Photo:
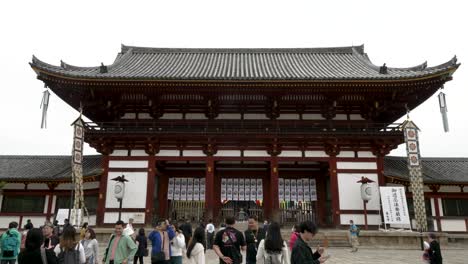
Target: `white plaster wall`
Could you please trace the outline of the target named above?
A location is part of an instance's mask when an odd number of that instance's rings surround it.
[[[149,113],[138,113],[138,119],[144,119],[142,120],[147,119],[153,119]]]
[[[131,150],[131,156],[148,156],[148,154],[144,151],[146,150]]]
[[[18,216],[0,216],[0,227],[3,228],[7,228],[9,224],[9,223],[14,221],[18,223],[19,223],[20,217]]]
[[[456,186],[441,186],[439,190],[439,192],[453,192],[460,193],[461,191],[460,187]]]
[[[438,198],[439,208],[439,210],[440,216],[444,216],[443,209],[442,198]],[[435,210],[434,211],[435,213]]]
[[[277,156],[282,157],[302,157],[302,152],[300,151],[283,151]]]
[[[99,187],[99,182],[85,182],[83,185],[83,189],[87,190],[90,189],[98,189]]]
[[[300,118],[299,114],[282,114],[276,119],[283,120],[299,120]]]
[[[182,119],[183,117],[184,116],[180,113],[166,113],[159,119]]]
[[[177,150],[161,150],[154,156],[177,156],[175,157],[179,156],[179,153],[181,153]]]
[[[136,113],[125,113],[123,117],[120,119],[136,119]]]
[[[369,158],[375,158],[376,156],[370,151],[359,151],[358,153],[358,157]]]
[[[255,151],[247,150],[245,151],[244,152],[244,156],[247,157],[267,157],[271,156],[266,152],[268,151]]]
[[[121,219],[126,223],[127,223],[129,218],[134,218],[134,223],[137,224],[143,224],[144,222],[144,218],[143,216],[143,221],[141,221],[141,214],[145,215],[143,214],[146,212],[142,211],[140,212],[122,212],[121,215]],[[104,215],[104,223],[115,223],[118,219],[118,212],[106,212]],[[138,214],[138,217],[135,217],[135,214]]]
[[[364,225],[365,223],[364,214],[341,214],[340,217],[340,223],[343,225],[349,225],[349,220],[353,220],[355,224],[360,225]],[[381,220],[380,215],[367,215],[368,225],[379,225],[381,224]]]
[[[305,151],[305,157],[324,157],[328,158],[329,156],[324,152],[326,151]]]
[[[32,184],[28,184],[27,186],[27,190],[48,190],[47,184],[43,184],[33,183]]]
[[[340,209],[347,210],[363,210],[363,202],[361,198],[361,194],[360,189],[361,184],[356,182],[363,176],[375,181],[376,182],[370,184],[373,188],[373,197],[367,204],[367,210],[380,210],[380,199],[378,181],[378,174],[365,174],[361,173],[357,174],[343,173],[338,173],[338,183],[339,195]]]
[[[45,201],[43,211],[44,214],[48,213],[47,212],[47,210],[49,202],[51,202],[49,198],[51,196],[47,195],[45,197]]]
[[[434,231],[438,231],[436,232],[440,231],[438,229],[437,223],[437,220],[433,220],[433,223]]]
[[[377,169],[377,165],[376,162],[358,162],[354,161],[356,162],[337,162],[337,169],[361,169],[366,170],[366,169],[370,170],[374,170]]]
[[[349,117],[350,115],[350,120],[366,120],[359,114],[350,114]]]
[[[463,219],[456,219],[458,220],[452,219],[441,219],[441,227],[443,232],[451,231],[455,232],[456,231],[467,231],[466,228],[465,220]]]
[[[215,118],[218,119],[233,119],[240,120],[241,118],[241,114],[220,114]]]
[[[128,156],[128,150],[125,150],[117,149],[113,151],[110,155],[111,156]]]
[[[125,195],[122,204],[122,208],[146,208],[147,178],[147,172],[109,172],[108,177],[106,195],[106,208],[119,208],[119,204],[115,198],[113,193],[114,189],[115,181],[110,180],[113,178],[124,174],[126,179],[128,180],[125,185]]]
[[[435,205],[434,198],[430,198],[431,208],[432,216],[436,216]]]
[[[213,156],[224,157],[240,157],[241,155],[241,151],[239,150],[220,150]]]
[[[7,190],[10,189],[14,189],[16,190],[21,189],[19,190],[24,190],[25,186],[24,184],[20,183],[7,183],[4,187],[3,189]]]
[[[75,187],[70,183],[62,183],[64,184],[59,184],[56,188],[56,190],[70,190]]]
[[[193,120],[206,119],[208,118],[204,115],[206,114],[200,113],[188,113],[185,115],[185,119],[191,119]]]
[[[148,166],[148,161],[146,160],[128,160],[130,161],[124,160],[110,160],[109,163],[109,168],[147,168]]]
[[[335,120],[347,120],[347,115],[345,114],[338,114],[332,119]]]
[[[255,119],[261,120],[270,119],[264,114],[244,114],[244,119]]]
[[[25,215],[24,217],[23,215],[22,226],[26,225],[27,219],[31,219],[31,221],[34,227],[38,228],[44,224],[47,218],[44,216],[29,216]]]
[[[52,199],[52,203],[51,212],[55,212],[56,203],[57,197],[56,195],[53,195]]]
[[[303,120],[325,120],[325,118],[320,114],[303,114],[302,116]]]
[[[206,156],[203,152],[202,150],[184,150],[183,152],[183,156],[192,157],[204,157]]]
[[[341,151],[337,157],[342,158],[344,157],[349,158],[354,158],[355,156],[355,152],[353,151]]]

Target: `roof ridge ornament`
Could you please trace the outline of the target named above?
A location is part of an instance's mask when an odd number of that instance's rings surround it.
[[[381,74],[387,74],[388,72],[387,67],[385,62],[383,65],[383,66],[380,67],[379,72]]]
[[[100,73],[107,73],[108,71],[108,70],[107,66],[102,63],[104,62],[101,62],[100,71]]]

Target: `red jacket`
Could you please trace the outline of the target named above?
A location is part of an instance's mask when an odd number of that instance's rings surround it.
[[[297,232],[292,232],[292,235],[291,233],[289,244],[290,250],[292,250],[292,248],[293,248],[296,241],[299,236],[299,233]]]

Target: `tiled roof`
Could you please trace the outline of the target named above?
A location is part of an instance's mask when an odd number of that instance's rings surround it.
[[[321,48],[267,49],[189,49],[132,47],[123,45],[121,50],[113,64],[105,66],[87,67],[76,67],[61,61],[61,66],[55,66],[41,61],[34,56],[31,65],[35,70],[39,70],[67,77],[93,79],[129,79],[170,80],[275,80],[384,80],[407,79],[423,77],[445,72],[451,73],[459,66],[455,57],[446,63],[433,67],[427,67],[426,63],[410,68],[387,68],[385,73],[380,73],[382,67],[372,64],[364,50],[364,46]]]
[[[4,156],[0,155],[0,180],[9,181],[44,180],[56,181],[54,180],[67,180],[71,178],[71,156],[24,156],[8,155]],[[83,176],[91,176],[100,175],[102,172],[101,155],[94,155],[92,156],[84,156],[83,165]]]
[[[426,183],[444,183],[449,184],[464,183],[468,183],[468,158],[422,158],[423,181]],[[384,160],[384,172],[385,176],[394,177],[409,181],[409,176],[406,157],[397,157],[387,156]]]

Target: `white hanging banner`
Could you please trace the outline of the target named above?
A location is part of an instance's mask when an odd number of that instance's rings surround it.
[[[168,189],[167,193],[168,195],[168,200],[174,200],[174,178],[169,178]]]
[[[291,201],[291,188],[290,190],[291,180],[289,179],[285,179],[285,188],[284,186],[285,190],[284,192],[285,194],[285,201]]]
[[[181,178],[175,178],[174,185],[174,200],[176,201],[180,201],[181,197],[181,188],[180,190],[181,184]]]
[[[245,179],[244,183],[245,195],[245,200],[248,201],[252,201],[252,199],[250,197],[250,191],[251,187],[250,183],[250,179]]]
[[[239,180],[238,178],[234,178],[233,181],[233,199],[234,201],[238,201],[239,199],[239,187],[238,182],[239,184]]]
[[[222,178],[221,181],[221,200],[222,202],[228,200],[227,197],[227,189],[226,191],[227,185],[227,180],[226,178]]]
[[[199,182],[199,178],[195,178],[193,181],[193,199],[194,201],[198,201],[200,200],[199,193],[200,195]]]
[[[182,201],[186,201],[187,199],[187,178],[181,178],[181,199]]]
[[[251,179],[250,195],[250,199],[253,201],[256,201],[257,199],[257,179]]]
[[[291,179],[291,183],[290,185],[291,191],[290,189],[291,196],[291,200],[296,202],[298,201],[297,190],[296,185],[297,187],[297,180],[295,179]]]
[[[279,178],[278,181],[278,187],[279,201],[284,201],[285,196],[284,195],[284,178]]]
[[[200,194],[200,201],[205,201],[205,193],[206,187],[205,182],[205,178],[200,178],[199,184]]]
[[[380,194],[384,219],[385,224],[395,224],[410,225],[410,221],[404,187],[380,187]]]
[[[187,200],[192,201],[193,199],[193,178],[187,178]]]
[[[258,200],[262,201],[263,199],[263,190],[262,179],[258,179],[256,180],[257,184],[257,198],[256,196],[257,200]]]
[[[241,178],[239,180],[239,200],[241,201],[245,201],[245,193],[244,184],[244,180],[245,179]]]
[[[227,200],[232,201],[233,199],[233,180],[234,179],[230,178],[228,179],[227,180]]]
[[[310,201],[311,199],[310,192],[309,179],[307,178],[303,179],[302,180],[303,189],[304,197],[304,201]]]
[[[316,180],[314,179],[309,179],[310,195],[310,201],[317,201],[317,197],[316,184]]]
[[[300,201],[304,201],[304,196],[303,179],[298,179],[297,182],[297,200]]]

